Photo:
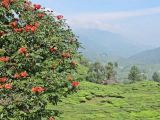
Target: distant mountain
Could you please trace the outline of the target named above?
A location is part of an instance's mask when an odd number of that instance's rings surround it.
[[[137,54],[130,57],[129,58],[128,60],[132,60],[134,64],[135,63],[150,64],[154,64],[152,63],[157,64],[157,63],[160,64],[160,47],[158,48],[157,48],[150,50],[145,51]]]
[[[109,55],[115,56],[128,57],[134,55],[147,49],[149,49],[149,47],[144,45],[137,45],[133,43],[129,40],[123,36],[118,34],[115,34],[110,32],[97,29],[77,29],[72,31],[77,35],[75,36],[79,36],[79,42],[81,42],[83,47],[87,49],[83,50],[80,50],[83,52],[84,56],[87,56],[87,54],[96,53],[96,52]]]

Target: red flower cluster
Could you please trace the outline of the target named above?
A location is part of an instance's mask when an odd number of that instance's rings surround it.
[[[46,15],[44,14],[39,14],[36,16],[40,17],[44,17]]]
[[[51,120],[55,120],[52,118],[48,119]]]
[[[4,32],[0,32],[0,35],[4,36],[5,33]]]
[[[0,83],[0,89],[4,87],[7,89],[9,89],[13,86],[11,84],[1,85]]]
[[[27,50],[26,49],[24,46],[22,49],[21,47],[18,51],[18,52],[23,53]]]
[[[77,64],[76,63],[72,61],[71,64],[73,65]]]
[[[76,86],[80,83],[78,82],[74,81],[76,82],[72,82],[73,87],[74,86]]]
[[[28,74],[25,72],[21,72],[21,76],[24,77],[26,77]]]
[[[40,92],[44,90],[46,88],[42,87],[34,87],[33,89],[32,87],[32,92]]]
[[[58,15],[57,18],[60,19],[64,17],[62,15]]]
[[[70,57],[69,53],[65,53],[67,54],[63,53],[62,56],[63,57],[68,57],[69,58]]]
[[[58,48],[57,47],[51,48],[52,47],[49,48],[51,52],[56,51],[57,51]]]
[[[1,57],[0,60],[3,62],[8,62],[9,58],[8,57],[4,58],[6,57]]]
[[[14,31],[18,32],[22,32],[24,30],[21,28],[14,28]]]
[[[9,26],[11,27],[13,26],[11,25],[16,26],[18,22],[16,21],[9,23]]]
[[[52,69],[55,69],[55,67],[56,66],[52,65]]]
[[[41,7],[41,5],[35,4],[34,5],[35,10],[36,9],[40,9]]]
[[[26,0],[26,5],[30,6],[32,3],[33,2],[27,2]]]
[[[14,76],[15,78],[19,78],[19,74],[17,72]]]
[[[0,78],[0,82],[5,82],[7,79],[8,78]]]
[[[67,79],[71,81],[73,81],[73,78],[70,78],[68,75]]]
[[[73,41],[74,39],[75,38],[71,38],[70,41]]]
[[[5,87],[6,89],[10,89],[12,86],[11,84],[6,84]]]
[[[32,32],[35,32],[37,27],[40,25],[36,23],[34,27],[32,24],[31,24],[23,28],[28,32],[29,32],[30,29]]]
[[[9,8],[9,4],[7,3],[10,1],[6,0],[3,0],[2,3],[6,8]]]

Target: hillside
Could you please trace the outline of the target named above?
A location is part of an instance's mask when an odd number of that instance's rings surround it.
[[[113,84],[106,86],[83,81],[79,84],[80,90],[76,93],[73,95],[67,97],[69,98],[63,98],[61,103],[54,107],[51,104],[47,107],[55,110],[59,110],[63,112],[63,114],[61,114],[59,118],[56,118],[56,120],[141,120],[147,120],[151,119],[158,120],[160,119],[160,111],[159,107],[160,103],[160,98],[159,94],[160,90],[160,84],[155,82],[148,81],[138,82],[133,84],[127,85],[117,84]]]
[[[104,54],[116,56],[127,57],[136,54],[145,50],[149,48],[147,45],[147,47],[144,45],[137,45],[130,40],[121,35],[113,33],[110,32],[97,29],[75,29],[77,30],[73,30],[77,37],[78,35],[79,37],[79,42],[81,42],[84,48],[87,48],[84,50],[80,50],[83,51],[83,54],[86,58],[87,54],[96,54],[98,52],[102,54]]]
[[[145,51],[138,54],[134,55],[129,58],[129,60],[131,60],[135,63],[147,64],[151,64],[155,63],[153,64],[160,63],[160,47],[158,48],[157,48],[150,50]]]

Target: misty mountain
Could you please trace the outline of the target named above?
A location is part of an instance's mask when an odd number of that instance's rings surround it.
[[[128,60],[132,60],[134,64],[135,63],[149,64],[153,64],[154,63],[155,64],[160,63],[160,47],[150,50],[147,50],[143,52],[137,54],[130,57],[129,58]]]
[[[97,29],[76,29],[72,31],[74,32],[76,36],[79,36],[79,42],[81,42],[83,47],[86,49],[84,50],[79,50],[83,52],[84,56],[86,56],[91,53],[93,54],[98,52],[99,53],[110,55],[125,57],[128,57],[134,55],[143,51],[147,49],[149,49],[149,47],[144,45],[136,45],[136,44],[132,42],[128,39],[121,35],[110,32]]]

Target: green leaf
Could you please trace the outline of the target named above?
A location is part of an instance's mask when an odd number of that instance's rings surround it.
[[[0,55],[4,55],[5,51],[4,49],[0,49]]]

